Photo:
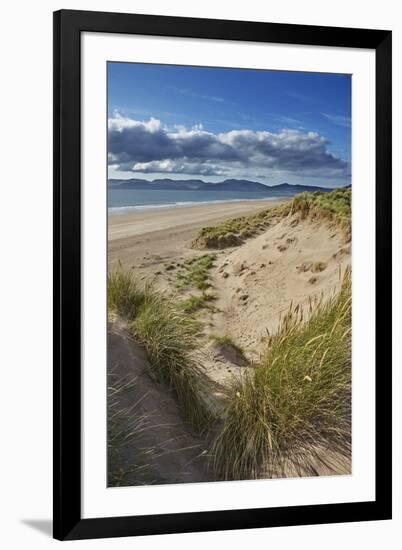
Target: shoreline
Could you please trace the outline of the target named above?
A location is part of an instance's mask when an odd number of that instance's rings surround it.
[[[156,463],[156,470],[167,476],[196,461],[181,452],[187,448],[209,448],[213,462],[199,463],[200,469],[189,470],[188,479],[204,481],[203,473],[220,476],[223,471],[228,479],[349,475],[351,470],[350,423],[351,367],[351,236],[344,216],[350,215],[350,192],[346,191],[323,204],[312,194],[302,202],[277,200],[200,205],[188,208],[132,212],[126,215],[109,217],[108,263],[110,272],[123,266],[124,275],[110,278],[110,296],[117,311],[128,311],[126,319],[112,315],[109,334],[116,344],[108,361],[115,368],[125,362],[124,373],[135,373],[145,393],[154,392],[148,408],[160,415],[156,424],[173,424],[179,427],[171,438],[181,442],[166,461]],[[301,450],[297,434],[294,440],[294,456],[286,454],[273,459],[263,453],[250,465],[253,449],[249,445],[250,439],[261,437],[262,429],[280,445],[282,440],[288,445],[288,430],[298,432],[302,422],[309,445]],[[157,394],[148,375],[149,364],[163,381],[166,371],[171,388],[176,390],[180,406],[177,417],[165,417],[176,403],[168,403],[164,393]],[[190,440],[184,428],[189,419],[208,430],[210,411],[222,423],[207,441]],[[200,389],[190,373],[201,378],[206,385]],[[334,423],[332,409],[338,407],[342,412]],[[273,390],[278,398],[272,408],[269,399]],[[202,228],[207,228],[200,239],[192,244]],[[261,412],[257,424],[251,412]],[[155,439],[148,438],[150,448],[155,448]],[[236,440],[232,434],[242,432],[244,436]],[[186,371],[193,368],[193,358],[200,370]],[[133,395],[127,403],[138,401],[138,396]],[[325,388],[314,382],[325,379]],[[334,440],[328,426],[336,429]],[[340,211],[339,217],[328,215],[334,211]],[[270,432],[270,422],[279,429]],[[258,371],[268,375],[253,376]]]
[[[117,216],[139,212],[152,212],[161,210],[163,211],[172,209],[193,208],[201,206],[209,206],[217,204],[248,203],[254,203],[258,202],[263,203],[268,202],[285,201],[290,199],[292,197],[267,197],[256,199],[237,198],[231,199],[219,199],[207,201],[185,201],[172,203],[168,203],[119,206],[108,206],[108,216]]]
[[[217,223],[228,218],[254,213],[259,209],[263,210],[276,206],[292,199],[283,199],[258,200],[224,201],[212,203],[200,203],[179,207],[175,206],[159,208],[133,210],[119,213],[108,213],[108,236],[109,242],[119,238],[151,232],[166,228],[183,226],[189,224],[196,224],[201,228],[203,223],[209,224],[212,222]]]
[[[166,259],[177,256],[190,254],[194,251],[190,248],[191,242],[203,227],[214,225],[230,218],[248,215],[277,206],[286,200],[280,199],[261,201],[222,202],[213,204],[205,204],[184,208],[166,208],[159,210],[136,211],[118,215],[108,215],[108,261],[109,267],[116,266],[119,261],[123,266],[131,268],[139,265],[147,258],[153,256]]]

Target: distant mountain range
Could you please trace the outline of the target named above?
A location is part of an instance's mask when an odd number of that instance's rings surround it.
[[[108,179],[108,187],[112,189],[147,190],[176,190],[180,191],[189,190],[218,191],[253,192],[263,192],[269,195],[291,196],[306,191],[315,191],[328,192],[333,190],[331,189],[317,186],[295,185],[284,183],[272,186],[268,186],[257,182],[240,179],[228,179],[217,183],[207,182],[197,179],[182,180],[164,179],[156,179],[151,181],[140,179],[127,179],[123,180],[115,179]]]

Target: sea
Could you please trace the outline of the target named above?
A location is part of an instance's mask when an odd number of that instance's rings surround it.
[[[259,200],[263,201],[281,198],[286,198],[280,192],[275,190],[243,192],[235,191],[187,190],[150,190],[128,189],[114,189],[108,188],[108,210],[109,214],[122,214],[134,211],[141,211],[162,209],[169,208],[180,208],[205,204],[210,204],[245,201],[254,201]]]

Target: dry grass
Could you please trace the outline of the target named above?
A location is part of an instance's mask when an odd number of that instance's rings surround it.
[[[346,236],[346,240],[350,240],[351,236],[351,188],[341,188],[328,193],[314,192],[316,193],[303,193],[294,197],[292,204],[292,213],[300,212],[302,219],[308,218],[314,220],[326,219],[334,223],[343,230]]]
[[[327,193],[323,192],[303,193],[295,196],[293,200],[279,206],[263,210],[253,215],[229,219],[218,225],[203,228],[192,243],[193,248],[206,249],[218,249],[237,246],[243,243],[246,239],[256,236],[287,215],[299,213],[302,219],[308,218],[317,219],[324,218],[339,225],[345,232],[348,241],[350,237],[351,201],[351,188],[343,188]]]
[[[349,270],[344,276],[341,291],[327,302],[321,302],[311,306],[313,310],[308,321],[303,320],[303,310],[299,307],[291,307],[275,336],[269,338],[265,355],[252,373],[245,376],[228,390],[227,403],[223,425],[214,442],[211,455],[215,469],[222,479],[248,479],[281,475],[287,462],[308,470],[310,460],[315,460],[314,450],[318,448],[331,450],[346,455],[350,454],[351,438],[351,278]]]
[[[108,299],[109,311],[115,310],[125,316],[135,339],[145,347],[149,361],[150,375],[158,382],[163,383],[175,391],[180,409],[187,420],[199,431],[207,429],[212,419],[201,396],[205,389],[205,378],[196,357],[197,337],[199,326],[183,309],[174,297],[169,297],[157,291],[150,285],[141,286],[131,273],[119,270],[110,274],[108,280]]]
[[[283,205],[260,211],[256,214],[249,216],[243,216],[226,220],[219,225],[202,228],[199,234],[192,243],[192,248],[207,249],[219,249],[241,245],[247,239],[254,236],[267,229],[273,223],[276,218],[280,218],[289,213],[290,209],[290,202]]]

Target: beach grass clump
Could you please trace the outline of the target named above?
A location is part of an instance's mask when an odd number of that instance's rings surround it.
[[[303,193],[295,196],[292,203],[292,213],[300,212],[303,220],[308,217],[313,220],[324,218],[334,222],[342,228],[349,237],[351,230],[351,187],[338,189],[328,193],[323,192]]]
[[[204,292],[200,295],[193,295],[186,299],[180,301],[180,305],[186,313],[193,313],[205,308],[215,310],[211,302],[215,301],[217,298],[216,294],[209,292]]]
[[[152,458],[159,451],[147,445],[147,434],[153,429],[151,418],[140,410],[139,402],[134,403],[128,407],[124,405],[124,394],[130,391],[135,384],[135,379],[131,380],[119,379],[112,371],[108,376],[108,420],[107,424],[108,486],[115,487],[127,485],[146,485],[158,483],[158,479],[151,464]]]
[[[322,460],[326,450],[337,452],[349,457],[351,448],[351,275],[346,271],[340,292],[325,303],[322,299],[315,304],[307,321],[303,319],[303,311],[299,306],[291,307],[274,336],[269,337],[265,354],[252,372],[245,375],[230,387],[227,394],[227,403],[222,426],[214,441],[211,452],[214,468],[221,479],[251,479],[284,475],[285,467],[290,464],[300,471],[314,471],[318,460]]]
[[[275,218],[280,218],[289,213],[290,209],[290,202],[279,206],[263,210],[250,216],[244,216],[229,219],[215,226],[206,227],[202,228],[198,235],[192,242],[192,247],[200,249],[219,249],[237,246],[241,245],[246,239],[256,236],[269,227]]]
[[[183,289],[193,287],[203,291],[207,290],[211,285],[209,281],[209,271],[214,265],[216,258],[216,254],[204,254],[204,255],[192,258],[183,263],[179,269],[176,276],[177,278],[177,287]]]
[[[262,210],[250,216],[246,216],[229,219],[217,225],[203,228],[192,242],[192,247],[198,249],[221,249],[240,245],[250,238],[256,236],[267,229],[272,225],[290,214],[299,213],[302,219],[309,217],[312,219],[325,218],[335,222],[345,231],[346,235],[350,238],[351,210],[351,188],[343,188],[328,192],[305,192],[295,196],[293,200],[278,206]]]
[[[150,285],[141,286],[132,273],[122,271],[108,275],[109,307],[124,315],[135,339],[143,345],[146,350],[149,364],[149,373],[157,382],[165,384],[175,392],[181,412],[186,419],[199,431],[203,431],[208,427],[211,420],[211,416],[205,405],[202,395],[205,390],[205,378],[196,359],[197,337],[200,328],[199,324],[186,313],[174,297],[168,297],[164,294],[156,290]],[[126,298],[120,293],[121,288],[128,291]],[[115,286],[119,289],[117,293]]]
[[[132,274],[123,270],[119,264],[118,269],[108,274],[108,312],[115,311],[130,319],[135,318],[144,300],[148,287],[141,288],[136,279]]]
[[[177,305],[177,302],[156,294],[147,300],[132,325],[133,331],[136,337],[145,347],[150,366],[152,377],[159,382],[163,382],[169,387],[173,388],[177,396],[179,406],[184,416],[198,431],[202,431],[208,427],[211,420],[211,416],[206,407],[202,395],[205,391],[204,379],[199,362],[195,359],[195,352],[197,345],[196,335],[199,330],[199,325]]]

